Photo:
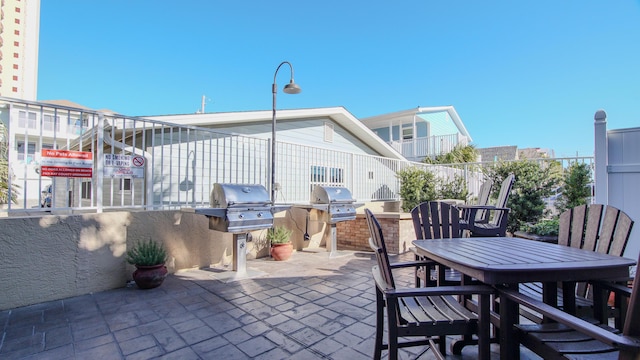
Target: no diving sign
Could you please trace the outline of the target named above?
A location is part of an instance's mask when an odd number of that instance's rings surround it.
[[[120,178],[144,178],[144,173],[145,159],[143,156],[135,155],[113,154],[104,154],[104,173],[105,177]]]

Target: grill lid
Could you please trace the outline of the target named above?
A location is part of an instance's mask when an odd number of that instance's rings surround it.
[[[243,207],[252,206],[262,206],[270,204],[270,199],[265,187],[258,184],[235,184],[215,183],[210,196],[210,207],[217,208]]]
[[[313,190],[312,194],[311,203],[314,204],[320,204],[343,203],[351,203],[355,202],[350,191],[346,187],[332,186],[324,186],[316,185]]]

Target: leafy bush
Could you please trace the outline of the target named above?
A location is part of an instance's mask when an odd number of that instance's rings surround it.
[[[467,184],[463,176],[456,174],[455,173],[453,181],[449,181],[445,179],[441,178],[437,178],[437,197],[440,199],[466,199],[469,195]]]
[[[537,223],[533,224],[524,224],[520,227],[520,231],[522,231],[542,236],[558,236],[559,228],[559,218],[554,218],[556,219],[542,220]]]
[[[411,167],[397,172],[401,183],[400,188],[400,196],[403,201],[402,206],[403,211],[408,212],[421,202],[430,201],[438,199],[466,199],[468,196],[467,184],[463,176],[455,174],[453,181],[443,178],[438,178],[431,171],[420,169],[415,167]]]
[[[293,232],[293,231],[283,226],[275,226],[268,229],[266,237],[268,241],[272,244],[284,244],[290,242],[290,238]]]
[[[502,162],[494,167],[485,169],[486,175],[494,181],[494,184],[501,184],[504,179],[512,172],[515,176],[515,182],[507,202],[507,207],[511,209],[508,216],[508,220],[507,231],[512,232],[517,230],[523,225],[529,223],[537,223],[544,215],[546,207],[543,198],[550,196],[553,190],[559,182],[561,177],[561,168],[559,163],[554,161],[539,162],[524,160],[512,162]],[[497,186],[493,197],[495,197],[501,187]]]
[[[149,239],[148,241],[135,244],[132,249],[128,250],[126,254],[126,261],[130,264],[144,266],[149,266],[163,264],[167,258],[167,254],[162,244],[160,244]]]
[[[445,154],[437,155],[434,160],[428,157],[423,160],[423,162],[431,164],[444,164],[467,163],[476,162],[479,154],[474,145],[465,145],[467,146],[456,145],[451,151]]]
[[[435,175],[431,172],[427,170],[422,170],[415,167],[409,167],[399,171],[397,174],[401,184],[400,189],[400,196],[403,201],[402,206],[403,211],[408,212],[421,202],[426,201],[430,201],[436,199],[436,184]]]

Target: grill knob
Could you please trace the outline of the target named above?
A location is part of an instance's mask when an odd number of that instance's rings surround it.
[[[239,214],[239,218],[241,219],[244,218],[244,214]]]
[[[258,218],[262,217],[263,213],[262,212],[258,212],[257,215]]]

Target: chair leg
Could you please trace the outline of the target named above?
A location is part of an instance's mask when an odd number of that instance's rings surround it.
[[[376,334],[375,339],[374,360],[381,360],[382,345],[384,328],[384,300],[383,296],[380,291],[376,287]]]
[[[444,356],[446,353],[446,337],[447,336],[443,335],[441,337],[440,335],[438,342],[439,348],[439,352]]]

